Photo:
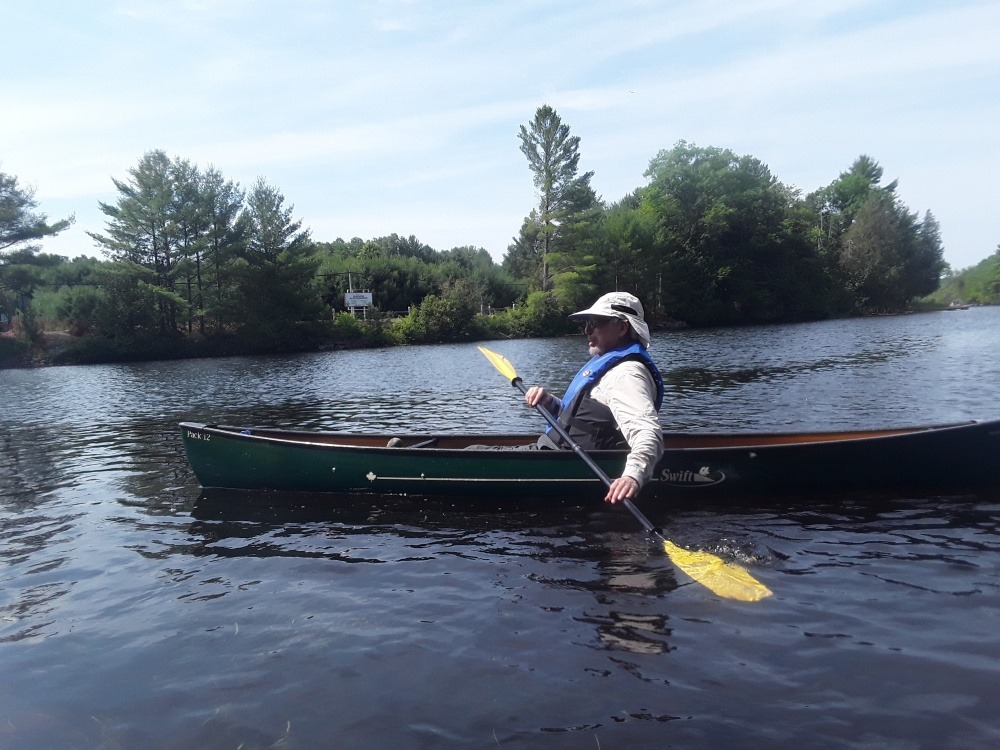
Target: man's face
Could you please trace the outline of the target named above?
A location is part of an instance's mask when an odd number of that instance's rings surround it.
[[[584,332],[587,336],[588,342],[588,348],[591,356],[601,355],[621,346],[627,338],[629,326],[627,322],[617,318],[604,318],[594,317],[586,320],[584,327]]]

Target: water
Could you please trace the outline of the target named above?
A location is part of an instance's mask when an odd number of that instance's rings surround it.
[[[202,495],[184,460],[176,423],[184,419],[356,431],[538,431],[539,420],[470,344],[267,358],[1,372],[5,392],[0,424],[0,748],[272,748],[613,747],[982,748],[1000,744],[1000,634],[1000,491],[950,497],[792,497],[751,505],[643,507],[673,541],[740,560],[776,594],[757,605],[720,600],[679,573],[627,513],[581,499],[580,506],[523,509],[461,508],[416,499],[364,500],[333,508],[320,497],[244,498]],[[684,429],[796,429],[883,426],[1000,417],[1000,307],[966,311],[791,326],[660,333],[652,346],[667,375],[664,423]],[[579,337],[559,340],[495,342],[528,382],[564,386],[584,356]]]

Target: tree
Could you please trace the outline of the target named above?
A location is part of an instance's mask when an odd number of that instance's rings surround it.
[[[38,212],[33,190],[19,187],[17,177],[0,172],[0,312],[12,319],[16,311],[26,312],[31,298],[43,275],[43,267],[51,264],[47,258],[35,256],[39,249],[38,241],[61,232],[74,222],[73,216],[49,225],[45,213]]]
[[[100,210],[108,217],[105,232],[90,235],[113,262],[122,263],[119,273],[133,272],[133,282],[154,286],[153,293],[134,298],[135,304],[154,304],[156,316],[135,315],[139,326],[146,326],[152,318],[159,333],[172,335],[182,330],[191,333],[196,322],[200,334],[205,335],[212,323],[218,333],[240,320],[231,269],[242,246],[246,222],[238,221],[245,197],[238,185],[226,180],[214,167],[204,172],[185,158],[170,158],[162,149],[147,152],[124,180],[113,180],[120,196],[115,203],[100,203]],[[115,278],[116,290],[125,288],[123,280]]]
[[[520,149],[528,161],[539,203],[524,222],[519,238],[508,248],[509,263],[505,258],[505,267],[520,275],[534,270],[542,291],[547,291],[553,287],[552,263],[557,260],[561,265],[560,271],[576,271],[574,251],[579,250],[588,237],[588,213],[599,209],[599,202],[590,184],[593,171],[578,175],[579,151],[579,136],[570,136],[570,129],[550,106],[539,106],[532,123],[519,129]]]
[[[910,298],[928,295],[936,290],[947,267],[943,257],[943,246],[939,224],[929,209],[925,213],[924,218],[919,227],[913,249],[906,259],[907,294]]]
[[[662,258],[658,242],[659,218],[654,210],[652,201],[643,201],[643,190],[636,190],[608,207],[603,220],[600,257],[601,269],[597,274],[596,281],[601,289],[629,290],[639,296],[643,303],[648,318],[659,316],[663,311],[662,289]]]
[[[248,196],[243,217],[247,223],[247,237],[245,255],[252,263],[261,265],[278,263],[282,254],[300,255],[302,251],[311,249],[308,230],[302,230],[302,221],[292,219],[294,206],[284,207],[284,197],[278,189],[268,184],[264,178],[258,178]]]
[[[203,257],[208,247],[209,209],[203,188],[203,178],[197,167],[187,160],[177,158],[172,165],[173,190],[170,217],[176,227],[179,258],[176,275],[182,280],[183,295],[186,301],[186,331],[191,334],[196,319],[201,335],[206,333],[205,308],[205,280],[203,276]]]
[[[862,153],[847,171],[841,173],[835,181],[807,196],[806,202],[818,214],[813,240],[817,250],[833,267],[837,266],[844,233],[848,230],[860,210],[873,195],[887,195],[895,201],[896,180],[885,186],[880,185],[884,173],[882,167],[870,156]]]
[[[177,330],[178,313],[184,303],[174,301],[174,282],[180,242],[175,200],[176,168],[163,150],[146,152],[137,166],[129,170],[128,180],[112,180],[120,195],[116,204],[99,203],[100,210],[108,217],[105,234],[89,234],[112,260],[129,262],[134,269],[143,268],[152,272],[151,280],[141,279],[164,291],[164,295],[153,294],[145,298],[155,303],[157,310],[156,321],[160,334],[172,333]]]
[[[241,263],[237,270],[245,331],[266,348],[282,344],[292,349],[300,348],[314,332],[303,328],[298,324],[318,322],[324,312],[318,289],[313,282],[319,263],[315,257],[308,230],[303,230],[301,220],[293,220],[293,206],[284,207],[284,195],[261,178],[254,185],[247,196],[245,209],[240,219],[246,234]]]
[[[937,288],[945,268],[939,225],[931,213],[926,211],[923,223],[896,196],[898,180],[882,186],[883,169],[870,156],[862,155],[830,185],[809,196],[807,201],[818,213],[816,245],[832,272],[842,275],[842,281],[856,309],[875,311],[899,311],[912,299],[929,294]]]
[[[214,319],[218,330],[223,330],[237,319],[234,310],[235,294],[228,277],[233,263],[243,248],[245,224],[238,221],[245,195],[239,184],[225,179],[217,169],[210,166],[201,179],[202,198],[207,208],[207,227],[206,232],[207,244],[205,262],[210,267],[205,295],[205,313]]]
[[[147,334],[155,328],[158,322],[157,309],[157,288],[155,273],[148,268],[128,260],[112,262],[100,272],[100,285],[102,297],[96,306],[91,322],[96,333],[105,338],[120,343],[123,351],[137,346],[141,340],[149,341]]]
[[[25,250],[33,253],[39,248],[34,242],[59,233],[71,225],[75,221],[73,216],[51,224],[47,223],[47,215],[38,211],[33,189],[19,187],[17,177],[0,172],[0,253],[4,253],[19,245]]]
[[[901,308],[905,303],[902,235],[899,215],[892,200],[887,194],[871,196],[859,209],[856,216],[844,235],[840,256],[840,262],[847,275],[849,285],[861,307],[870,310],[893,310]]]
[[[326,304],[342,310],[343,293],[348,291],[349,278],[355,289],[362,287],[374,291],[374,305],[384,312],[399,313],[419,305],[429,294],[445,298],[458,283],[462,284],[467,298],[474,300],[476,309],[509,306],[517,297],[517,286],[505,270],[497,265],[485,249],[471,246],[456,247],[446,251],[436,251],[414,237],[404,238],[395,234],[364,241],[357,237],[349,243],[339,240],[333,243],[317,243],[317,254],[322,259],[318,275],[322,280]]]
[[[955,301],[978,304],[1000,304],[1000,245],[993,254],[983,260],[975,266],[946,274],[942,279],[939,288],[929,297],[928,302],[938,305],[948,305]]]
[[[643,208],[656,217],[659,265],[646,269],[645,276],[662,284],[663,311],[667,316],[700,325],[782,321],[821,317],[825,311],[813,301],[824,298],[826,283],[814,253],[793,216],[798,196],[775,178],[765,164],[754,158],[714,147],[700,148],[681,141],[671,151],[661,151],[651,162],[646,174],[652,180],[642,196]]]

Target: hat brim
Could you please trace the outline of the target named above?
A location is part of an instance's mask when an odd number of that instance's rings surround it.
[[[590,317],[600,317],[626,319],[625,315],[616,311],[612,311],[607,306],[596,306],[568,315],[569,319],[576,319]]]
[[[648,348],[650,344],[650,335],[648,325],[636,315],[625,313],[612,309],[606,305],[595,305],[587,309],[568,315],[570,319],[580,319],[590,317],[616,318],[628,322],[630,327],[635,333],[644,347]]]

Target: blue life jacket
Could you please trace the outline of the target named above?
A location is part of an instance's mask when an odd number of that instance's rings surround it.
[[[584,365],[571,382],[561,400],[558,420],[574,440],[585,449],[595,450],[623,448],[629,447],[624,437],[618,429],[610,409],[590,397],[591,390],[608,371],[624,361],[631,360],[641,361],[648,369],[656,385],[655,410],[659,411],[662,405],[664,388],[661,374],[645,348],[638,341],[594,357]],[[547,434],[548,438],[560,448],[568,448],[556,434]]]

